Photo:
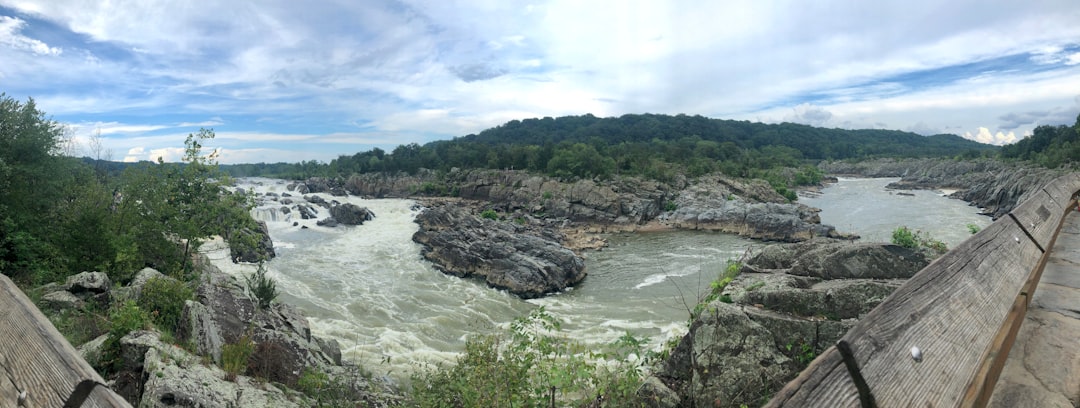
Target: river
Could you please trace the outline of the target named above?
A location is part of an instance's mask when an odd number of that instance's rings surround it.
[[[298,214],[285,215],[276,210],[281,204],[269,201],[254,210],[255,216],[267,222],[278,256],[268,263],[268,275],[278,281],[279,301],[299,307],[310,319],[313,334],[338,340],[346,357],[379,374],[402,379],[424,364],[451,363],[470,335],[502,329],[540,305],[562,321],[567,337],[592,344],[612,342],[627,331],[650,339],[650,347],[657,347],[670,337],[685,333],[688,312],[730,260],[766,244],[721,233],[681,231],[612,234],[607,249],[585,253],[588,277],[573,290],[540,299],[523,300],[470,279],[461,279],[440,273],[420,256],[420,246],[410,239],[416,230],[414,201],[395,199],[370,200],[323,196],[371,208],[377,217],[361,226],[330,228],[316,226],[314,220],[300,220]],[[953,246],[968,234],[966,224],[985,226],[990,221],[964,202],[926,191],[915,192],[915,196],[897,196],[882,189],[889,179],[843,179],[816,198],[802,198],[804,203],[822,208],[822,221],[875,240],[887,240],[892,229],[901,224],[925,231]],[[253,272],[254,266],[231,264],[219,243],[207,244],[209,254],[223,270],[240,277]],[[241,187],[280,194],[287,192],[284,181],[265,179],[241,180]]]

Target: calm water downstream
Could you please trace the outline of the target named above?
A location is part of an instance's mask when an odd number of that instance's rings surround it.
[[[607,250],[586,253],[588,278],[573,290],[542,299],[525,301],[472,280],[465,280],[442,274],[420,257],[420,246],[410,240],[417,228],[412,200],[372,200],[332,197],[370,208],[377,218],[357,227],[326,228],[315,226],[314,220],[300,220],[298,214],[285,215],[275,210],[282,205],[271,201],[255,210],[256,217],[267,221],[278,256],[268,264],[269,275],[278,281],[279,300],[296,306],[311,318],[313,334],[339,340],[345,356],[381,374],[402,379],[422,363],[452,362],[469,335],[497,330],[540,305],[562,320],[569,337],[591,343],[609,343],[627,331],[650,338],[654,346],[671,336],[684,334],[687,311],[722,269],[726,261],[761,243],[719,233],[669,232],[611,235]],[[892,195],[882,188],[889,180],[846,180],[826,189],[821,197],[801,199],[806,203],[823,209],[822,220],[844,231],[854,231],[869,239],[885,240],[898,224],[920,229],[954,246],[968,235],[966,224],[987,225],[991,221],[961,201],[947,199],[934,192],[916,192],[914,197]],[[253,266],[228,264],[223,250],[209,253],[225,271],[239,276],[252,272]],[[248,180],[260,192],[287,193],[285,182],[274,180]],[[293,222],[310,227],[303,230]]]

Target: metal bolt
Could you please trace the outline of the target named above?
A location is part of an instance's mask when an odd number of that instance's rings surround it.
[[[24,391],[20,391],[17,398],[17,402],[18,406],[25,406],[26,402],[28,396],[27,391],[23,390]]]
[[[921,362],[922,360],[922,352],[917,346],[913,346],[910,350],[911,354],[912,357],[915,362]]]
[[[1018,243],[1020,242],[1020,239],[1019,238],[1014,236],[1014,241]]]

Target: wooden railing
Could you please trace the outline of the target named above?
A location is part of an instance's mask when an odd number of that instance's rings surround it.
[[[769,402],[767,407],[980,407],[986,405],[1018,331],[1066,212],[1076,208],[1075,194],[1080,188],[1080,174],[1061,177],[1049,183],[1005,217],[1001,218],[919,272],[862,319],[835,345],[826,350]]]
[[[128,403],[103,384],[104,380],[79,354],[12,281],[0,274],[0,408],[17,407],[131,407]]]

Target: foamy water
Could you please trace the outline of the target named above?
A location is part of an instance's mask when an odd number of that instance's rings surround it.
[[[649,338],[653,348],[669,337],[684,334],[688,311],[722,269],[726,260],[742,254],[754,242],[725,234],[676,232],[613,235],[609,249],[586,253],[588,277],[574,289],[548,297],[526,301],[472,279],[462,279],[441,273],[420,256],[421,247],[410,239],[417,230],[413,200],[387,199],[370,200],[319,194],[328,201],[350,202],[370,209],[376,217],[362,226],[329,228],[316,226],[316,220],[301,220],[298,213],[282,214],[280,202],[266,201],[252,212],[256,218],[267,222],[278,256],[267,264],[269,276],[279,281],[280,301],[297,306],[309,317],[314,335],[338,340],[345,356],[376,372],[401,379],[423,364],[450,363],[462,351],[467,337],[505,329],[513,321],[541,305],[563,322],[563,331],[570,338],[597,345],[613,342],[626,332]],[[225,271],[239,277],[252,272],[256,266],[229,264],[223,245],[208,245],[212,259]],[[260,196],[267,192],[285,193],[287,183],[277,180],[242,180],[241,188],[254,188]],[[299,194],[291,192],[293,201],[303,202]],[[320,218],[328,215],[326,210],[318,207]]]
[[[601,251],[585,252],[588,277],[573,290],[539,299],[526,301],[473,280],[454,277],[439,272],[420,256],[421,247],[410,239],[416,231],[414,201],[395,199],[368,200],[319,194],[328,201],[350,202],[371,209],[377,217],[361,226],[329,228],[316,226],[316,220],[301,220],[298,213],[282,214],[279,203],[266,201],[252,212],[256,217],[267,222],[278,256],[267,264],[269,276],[279,281],[280,301],[297,306],[309,317],[314,335],[338,340],[345,356],[378,373],[402,380],[423,364],[450,363],[462,351],[467,337],[505,329],[513,320],[542,305],[563,322],[564,334],[573,339],[596,345],[612,342],[626,332],[649,338],[651,347],[657,347],[670,337],[685,334],[687,315],[730,259],[738,258],[750,247],[759,248],[767,244],[726,234],[688,231],[614,234],[607,237],[611,246]],[[825,189],[822,197],[802,201],[823,208],[822,221],[867,237],[886,240],[893,227],[904,224],[926,230],[953,245],[966,236],[966,223],[988,224],[990,219],[976,215],[976,210],[957,200],[949,200],[931,192],[916,192],[916,197],[898,196],[882,190],[887,180],[863,181],[842,180],[838,185]],[[231,264],[222,246],[210,244],[210,255],[224,271],[240,276],[253,272],[255,266]],[[287,192],[284,180],[243,180],[241,187],[280,194]],[[328,216],[327,210],[318,207],[320,218]],[[291,192],[293,201],[302,202],[300,195]]]

